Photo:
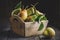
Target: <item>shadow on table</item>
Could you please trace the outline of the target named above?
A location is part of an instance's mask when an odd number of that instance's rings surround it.
[[[19,38],[23,36],[20,36],[11,31],[2,31],[4,32],[0,32],[0,36],[3,37],[14,38]]]
[[[8,39],[6,38],[13,40],[13,39],[18,40],[16,39],[25,40],[30,40],[28,39],[33,40],[41,40],[39,39],[48,40],[60,40],[59,36],[60,37],[59,33],[60,35],[60,30],[59,30],[55,28],[54,28],[56,32],[56,36],[53,38],[44,37],[38,36],[27,37],[23,37],[14,33],[14,32],[10,30],[11,31],[4,31],[0,32],[0,37],[1,39],[5,38]]]
[[[33,40],[38,40],[42,39],[47,40],[45,39],[50,40],[52,39],[50,38],[38,36],[27,37],[23,37],[18,35],[11,31],[3,31],[5,32],[0,32],[0,37],[5,38],[11,39],[15,39],[15,40],[19,39],[22,40],[20,39],[26,40],[30,40],[28,39]]]

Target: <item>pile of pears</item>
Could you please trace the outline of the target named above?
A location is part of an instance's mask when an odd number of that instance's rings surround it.
[[[40,12],[34,7],[31,7],[27,9],[20,9],[22,8],[15,9],[12,13],[12,15],[18,15],[23,21],[27,22],[31,22],[38,21],[47,20],[47,19],[44,14]]]
[[[17,8],[13,10],[12,15],[13,16],[17,15],[18,16],[25,22],[36,22],[37,21],[38,22],[43,20],[47,20],[47,19],[43,13],[38,11],[35,7],[36,6],[34,6],[27,8],[21,8],[21,4],[19,4],[14,8]],[[43,35],[52,37],[55,36],[55,30],[53,28],[49,27],[44,31]]]

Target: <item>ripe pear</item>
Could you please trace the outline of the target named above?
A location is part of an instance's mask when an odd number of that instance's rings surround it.
[[[28,22],[33,22],[34,20],[33,21],[32,16],[28,16],[26,20]]]
[[[26,9],[23,9],[20,11],[20,15],[19,16],[24,20],[26,20],[27,16],[27,10]]]
[[[47,30],[45,30],[43,34],[43,35],[48,36],[49,35]]]
[[[43,32],[45,33],[42,33],[46,36],[53,37],[55,36],[55,30],[53,28],[49,27]]]
[[[49,27],[47,29],[48,32],[50,37],[54,37],[55,35],[55,30],[53,28]]]

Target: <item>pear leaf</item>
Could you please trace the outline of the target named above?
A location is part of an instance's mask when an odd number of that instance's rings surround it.
[[[39,27],[38,31],[42,30],[44,26],[42,21]]]
[[[20,4],[23,2],[20,1],[15,7],[15,9],[20,8],[21,8],[22,5]]]

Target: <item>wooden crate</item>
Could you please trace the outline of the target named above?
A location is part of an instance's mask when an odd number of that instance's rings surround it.
[[[37,23],[39,22],[25,22],[18,16],[12,16],[10,19],[11,24],[11,28],[13,31],[14,32],[17,34],[21,35],[19,36],[24,36],[25,37],[37,35],[41,35],[44,31],[45,30],[48,23],[48,20],[44,21],[43,24],[44,26],[42,30],[38,31],[39,27],[39,26],[41,23],[42,22]]]

